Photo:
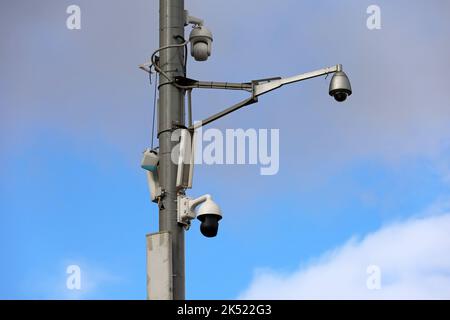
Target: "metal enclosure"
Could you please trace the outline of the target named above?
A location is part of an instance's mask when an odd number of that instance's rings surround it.
[[[172,262],[172,240],[169,232],[158,232],[160,233],[149,234],[146,236],[147,248],[147,296],[149,300],[172,300],[173,298]]]

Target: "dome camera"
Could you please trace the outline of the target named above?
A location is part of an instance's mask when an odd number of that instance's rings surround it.
[[[206,61],[211,54],[211,48],[213,39],[212,34],[206,27],[202,26],[197,26],[192,29],[190,35],[189,40],[191,44],[191,54],[196,61]]]
[[[337,71],[333,76],[330,82],[329,91],[329,95],[334,97],[335,101],[341,102],[345,101],[352,93],[351,85],[349,80],[346,74],[342,71]]]
[[[221,208],[212,200],[210,195],[207,194],[195,199],[192,199],[183,195],[178,195],[178,223],[183,224],[187,230],[190,226],[190,221],[196,217],[201,222],[200,229],[201,233],[206,237],[214,237],[218,234],[219,222],[222,218]]]
[[[206,237],[214,237],[218,234],[219,222],[222,218],[221,210],[217,204],[209,197],[203,204],[198,211],[197,218],[201,222],[200,229],[201,233]]]

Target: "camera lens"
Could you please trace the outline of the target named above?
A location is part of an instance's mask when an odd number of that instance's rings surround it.
[[[341,102],[345,101],[347,97],[347,93],[345,92],[336,92],[334,95],[334,97],[336,101]]]
[[[202,234],[206,237],[214,237],[217,235],[219,226],[218,222],[220,218],[220,216],[212,214],[207,214],[199,217],[200,221],[201,221],[200,230]]]

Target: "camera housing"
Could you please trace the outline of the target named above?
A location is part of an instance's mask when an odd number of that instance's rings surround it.
[[[222,213],[220,207],[212,200],[210,195],[207,194],[195,199],[191,199],[183,195],[179,195],[177,200],[178,202],[178,223],[183,224],[187,230],[190,228],[191,220],[196,217],[201,222],[200,227],[201,233],[206,237],[215,237],[217,234],[219,226],[219,222],[222,218]],[[195,212],[199,206],[198,213]]]
[[[195,26],[192,30],[190,34],[189,40],[191,44],[191,54],[196,61],[206,61],[211,54],[212,44],[213,39],[212,34],[206,27],[198,25],[200,26]]]
[[[215,237],[217,234],[219,226],[219,222],[222,218],[221,210],[217,204],[209,197],[203,204],[200,208],[196,218],[201,221],[200,229],[201,233],[206,237]]]
[[[335,72],[330,82],[329,91],[329,95],[334,97],[335,101],[341,102],[345,101],[352,93],[351,85],[349,79],[345,73],[346,72],[340,71],[336,71],[338,72]]]

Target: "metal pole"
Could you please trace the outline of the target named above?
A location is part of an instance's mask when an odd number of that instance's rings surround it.
[[[184,100],[185,90],[176,87],[164,76],[160,74],[159,83],[158,128],[160,167],[160,183],[163,194],[159,206],[159,232],[169,231],[171,236],[172,256],[173,299],[180,300],[185,298],[185,253],[184,230],[182,226],[177,223],[177,191],[176,186],[177,164],[171,161],[171,153],[176,142],[171,142],[171,135],[174,129],[180,125],[184,125]],[[184,12],[184,0],[160,0],[160,47],[182,43],[184,36],[185,17]],[[160,51],[159,67],[170,77],[185,76],[184,63],[184,46],[165,49]]]

